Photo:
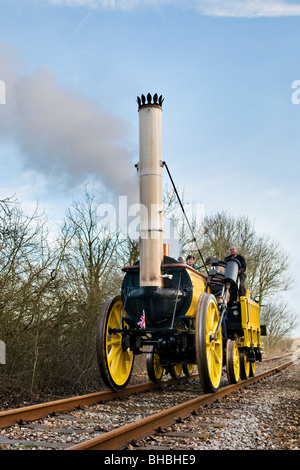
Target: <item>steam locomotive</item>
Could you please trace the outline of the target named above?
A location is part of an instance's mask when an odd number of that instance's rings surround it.
[[[99,317],[96,348],[100,373],[106,386],[116,391],[125,388],[130,381],[135,356],[145,352],[147,370],[150,380],[159,383],[165,372],[176,378],[183,372],[189,376],[197,366],[202,389],[207,393],[214,392],[220,387],[222,372],[225,366],[229,382],[234,383],[254,375],[256,362],[261,360],[261,329],[259,315],[259,304],[251,299],[248,290],[243,297],[239,292],[239,261],[234,258],[226,262],[213,257],[209,268],[205,264],[203,273],[170,257],[167,246],[163,242],[162,197],[162,171],[165,164],[161,157],[161,132],[162,96],[148,94],[138,97],[139,127],[139,162],[137,166],[139,174],[140,204],[145,210],[141,210],[139,249],[140,253],[139,261],[135,265],[123,267],[124,276],[120,294],[106,301]]]

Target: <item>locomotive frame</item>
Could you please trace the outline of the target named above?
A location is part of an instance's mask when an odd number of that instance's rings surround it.
[[[120,390],[126,387],[130,380],[136,355],[146,354],[146,365],[149,378],[158,384],[166,372],[176,378],[182,374],[191,375],[196,364],[198,369],[201,385],[205,393],[214,392],[220,387],[223,370],[225,366],[229,382],[234,383],[255,374],[255,362],[261,360],[261,332],[258,303],[251,299],[248,290],[245,296],[239,296],[239,262],[235,259],[225,262],[212,258],[210,270],[204,263],[205,274],[198,271],[169,257],[167,248],[162,243],[162,169],[165,164],[161,159],[161,145],[160,116],[162,109],[162,97],[147,95],[147,101],[144,95],[138,99],[140,118],[140,158],[138,169],[140,176],[140,200],[148,208],[157,207],[153,219],[141,220],[140,259],[135,265],[123,267],[124,276],[120,294],[107,300],[99,317],[96,348],[100,373],[106,386],[114,390]]]

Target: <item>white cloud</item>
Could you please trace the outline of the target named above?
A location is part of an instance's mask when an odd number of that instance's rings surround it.
[[[277,189],[269,189],[271,190],[267,190],[265,193],[266,196],[272,198],[276,198],[280,196],[281,194],[281,192]]]
[[[300,5],[290,4],[284,1],[276,0],[196,0],[194,3],[196,8],[200,13],[213,16],[245,18],[264,17],[272,17],[295,16],[300,15]]]
[[[300,5],[295,4],[282,0],[32,0],[38,3],[46,3],[58,6],[78,7],[83,6],[91,8],[99,8],[121,10],[132,10],[138,8],[155,8],[170,5],[184,9],[193,9],[204,15],[223,17],[250,18],[261,17],[275,17],[300,16]]]
[[[162,5],[178,3],[185,4],[180,0],[116,0],[32,0],[38,3],[46,3],[58,6],[78,7],[83,6],[93,8],[115,9],[124,10],[131,10],[136,8],[151,7],[156,7]]]

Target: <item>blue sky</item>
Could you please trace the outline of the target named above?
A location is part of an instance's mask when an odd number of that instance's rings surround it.
[[[296,279],[294,289],[289,296],[291,307],[297,311],[300,292],[299,206],[300,94],[291,84],[300,79],[300,1],[290,1],[126,0],[0,0],[0,80],[6,84],[6,103],[0,105],[0,198],[15,194],[28,210],[34,207],[37,199],[51,217],[59,217],[83,183],[91,178],[100,181],[108,191],[122,195],[137,182],[133,166],[138,161],[138,119],[136,95],[149,92],[162,94],[165,98],[163,106],[163,155],[177,184],[184,189],[186,199],[203,204],[207,214],[223,210],[236,215],[246,215],[255,222],[256,230],[280,241],[283,248],[292,256],[292,273]]]

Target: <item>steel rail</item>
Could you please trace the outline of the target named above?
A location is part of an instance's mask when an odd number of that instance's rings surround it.
[[[149,382],[130,386],[120,391],[116,392],[109,390],[78,396],[48,402],[4,411],[0,411],[0,429],[4,428],[22,421],[32,421],[47,416],[52,413],[69,411],[81,406],[86,406],[101,402],[109,401],[119,397],[126,396],[151,390],[193,379],[198,377],[198,373],[191,376],[183,376],[176,379],[171,379],[163,381],[157,384],[153,382]]]
[[[290,353],[286,353],[282,355],[271,357],[267,357],[262,360],[262,362],[266,362],[279,359],[289,356],[293,355],[293,352],[288,352]]]
[[[174,379],[164,380],[157,384],[152,382],[129,386],[125,389],[118,392],[114,392],[109,390],[78,396],[66,398],[39,404],[22,407],[10,410],[0,411],[0,429],[4,428],[22,421],[33,421],[44,417],[52,413],[56,413],[69,411],[75,409],[80,406],[86,406],[101,402],[105,402],[119,397],[126,396],[136,393],[141,393],[148,390],[152,390],[191,379],[197,378],[199,375],[196,373],[189,377],[184,376]],[[287,355],[264,359],[262,362],[274,359],[278,359]]]
[[[274,375],[283,369],[293,364],[293,360],[286,363],[235,384],[226,386],[221,388],[215,393],[206,394],[170,408],[161,412],[156,413],[138,421],[123,426],[98,437],[68,448],[65,450],[121,450],[134,440],[142,439],[154,433],[159,429],[174,424],[176,419],[185,418],[202,406],[207,405],[251,384],[259,381],[269,376]]]

